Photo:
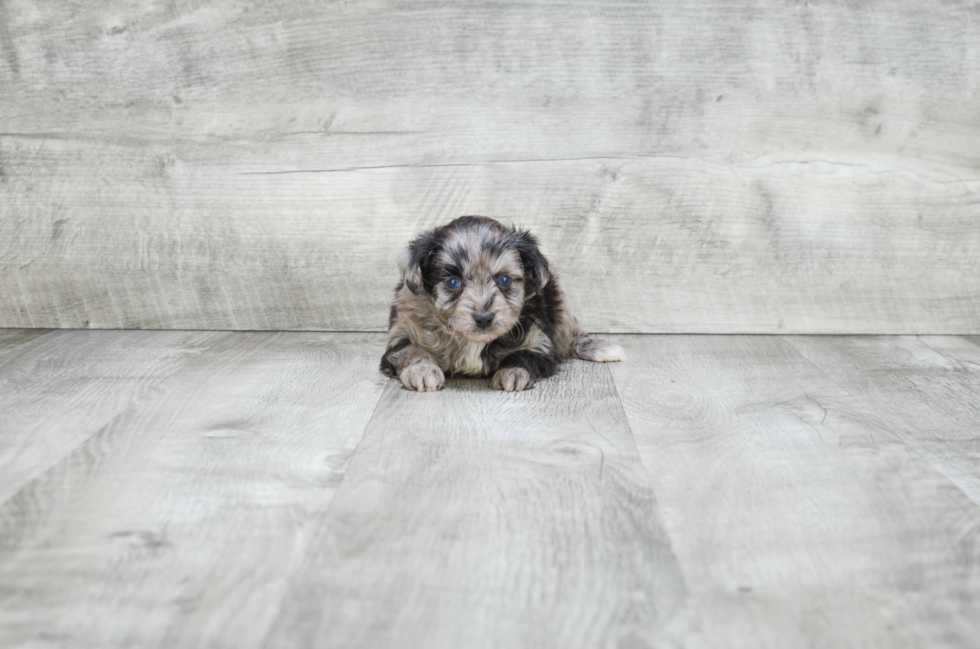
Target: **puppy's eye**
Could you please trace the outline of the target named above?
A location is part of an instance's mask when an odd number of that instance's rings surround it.
[[[498,278],[497,282],[500,287],[505,288],[509,287],[512,282],[512,277],[505,275],[503,275]]]
[[[456,277],[452,277],[446,280],[446,285],[449,289],[454,290],[460,288],[461,284],[460,280]]]

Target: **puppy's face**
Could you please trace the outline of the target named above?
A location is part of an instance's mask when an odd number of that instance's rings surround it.
[[[478,217],[463,217],[412,242],[403,265],[404,280],[411,291],[418,292],[413,286],[421,286],[431,297],[438,317],[457,335],[472,342],[489,342],[507,333],[518,323],[525,300],[547,282],[547,265],[537,248],[536,242],[528,233],[504,227],[495,221]]]
[[[457,335],[474,342],[489,342],[510,331],[518,321],[524,301],[524,276],[519,254],[512,248],[487,246],[487,241],[476,232],[465,231],[452,234],[443,248],[436,255],[432,276],[436,308],[441,318]]]

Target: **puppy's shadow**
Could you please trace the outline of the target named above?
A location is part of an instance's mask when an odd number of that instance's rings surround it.
[[[447,377],[443,388],[443,392],[447,390],[465,392],[485,392],[483,391],[498,392],[492,388],[491,378],[478,377]]]

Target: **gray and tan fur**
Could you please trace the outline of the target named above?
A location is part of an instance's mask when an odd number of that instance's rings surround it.
[[[399,264],[401,275],[391,307],[387,348],[381,362],[381,371],[402,381],[407,389],[433,392],[443,387],[445,375],[492,376],[493,388],[509,391],[526,390],[539,379],[552,376],[562,362],[572,357],[598,362],[623,360],[621,347],[586,336],[566,309],[558,281],[538,247],[538,242],[528,231],[509,228],[488,217],[464,216],[419,236],[410,243]]]

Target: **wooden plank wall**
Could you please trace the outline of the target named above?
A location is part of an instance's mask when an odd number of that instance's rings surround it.
[[[413,234],[461,214],[486,214],[535,229],[563,277],[571,303],[585,327],[604,332],[980,333],[980,2],[974,0],[607,2],[556,1],[455,3],[433,0],[326,2],[303,0],[161,2],[2,0],[0,21],[0,327],[52,327],[383,330],[397,252]]]

